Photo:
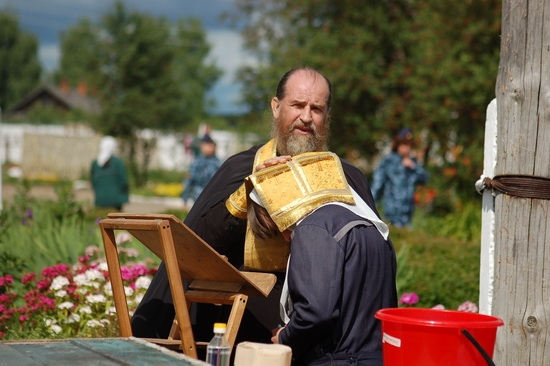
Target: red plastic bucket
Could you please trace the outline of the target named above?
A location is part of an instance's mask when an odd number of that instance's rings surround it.
[[[382,321],[384,365],[393,366],[403,365],[412,366],[419,365],[423,366],[436,365],[454,366],[471,365],[494,365],[491,359],[493,354],[497,328],[505,323],[497,317],[475,313],[446,310],[438,310],[423,308],[389,308],[380,310],[374,315]]]

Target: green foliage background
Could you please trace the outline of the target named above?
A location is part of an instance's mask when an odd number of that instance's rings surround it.
[[[38,40],[35,36],[21,30],[17,16],[9,11],[0,11],[0,111],[4,111],[37,86],[40,77],[41,69],[38,57]]]
[[[360,3],[352,0],[237,0],[237,9],[228,16],[243,33],[248,48],[262,61],[259,66],[240,69],[240,78],[245,83],[244,98],[255,117],[249,116],[251,123],[263,120],[266,103],[274,94],[276,84],[285,71],[295,67],[310,66],[323,72],[333,83],[333,102],[330,149],[353,162],[359,156],[367,160],[366,172],[372,170],[372,160],[400,128],[407,126],[412,128],[418,139],[420,160],[432,166],[435,175],[441,175],[444,169],[458,165],[466,168],[468,174],[457,174],[452,177],[453,183],[463,198],[471,193],[472,181],[482,173],[485,112],[488,104],[494,97],[500,50],[501,3],[497,0],[442,2],[438,0],[400,0],[388,2],[378,0]]]

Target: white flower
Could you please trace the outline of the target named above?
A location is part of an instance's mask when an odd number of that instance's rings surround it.
[[[104,271],[108,271],[108,263],[107,265],[106,261],[102,261],[98,263],[98,269]]]
[[[114,306],[110,306],[112,307],[107,308],[105,313],[107,314],[105,315],[116,315],[116,308]]]
[[[144,294],[140,293],[139,293],[135,296],[134,301],[137,305],[138,304],[141,302],[144,296]]]
[[[103,325],[100,321],[92,319],[86,322],[86,326],[91,327],[102,327]]]
[[[474,303],[470,301],[467,301],[463,303],[458,307],[459,312],[460,311],[476,313],[478,312],[478,309],[477,304]]]
[[[137,249],[133,248],[120,248],[125,250],[123,250],[126,255],[127,256],[131,258],[136,258],[139,256],[139,252]]]
[[[124,286],[124,288],[126,296],[132,296],[134,292],[134,291],[131,287],[127,286]]]
[[[151,282],[151,280],[149,277],[145,276],[140,276],[140,277],[136,279],[135,284],[136,288],[141,289],[147,289],[149,286]]]
[[[67,291],[64,290],[60,290],[56,292],[55,295],[57,297],[63,297],[67,296]]]
[[[55,319],[45,319],[45,322],[46,326],[50,327],[51,326],[57,323],[57,320]]]
[[[76,292],[81,295],[85,295],[89,292],[88,291],[85,287],[81,287],[76,289]]]
[[[78,314],[74,313],[73,313],[69,315],[69,316],[65,321],[65,323],[69,324],[74,323],[78,323],[80,320],[80,316]]]
[[[66,286],[70,284],[69,280],[66,277],[62,276],[59,276],[55,277],[49,289],[52,290],[59,290]]]
[[[57,325],[52,325],[50,328],[51,332],[57,334],[61,333],[62,329],[61,326]]]
[[[98,288],[99,285],[97,281],[101,282],[105,282],[105,277],[101,271],[97,269],[89,269],[83,273],[76,275],[73,279],[75,283],[79,286],[90,286],[96,288]]]
[[[86,306],[81,307],[79,310],[80,313],[91,314],[92,314],[92,312],[91,307],[86,305]]]
[[[96,269],[89,269],[84,273],[86,277],[89,281],[94,281],[96,280],[105,281],[105,278],[103,274],[100,270]]]
[[[98,246],[94,245],[87,247],[85,250],[86,255],[91,256],[93,256],[97,253],[101,251],[101,250]]]
[[[101,294],[96,294],[98,295],[88,295],[86,298],[86,302],[89,303],[103,303],[107,301],[107,300],[105,296]]]
[[[115,238],[115,242],[118,244],[129,242],[132,240],[132,236],[127,232],[123,231],[118,233]]]
[[[72,309],[74,305],[72,302],[67,301],[65,302],[64,302],[58,305],[58,308],[61,309]]]
[[[103,290],[107,296],[111,296],[113,295],[112,288],[112,286],[110,282],[108,282],[104,285]]]
[[[83,274],[74,275],[73,280],[77,285],[78,286],[87,286],[88,284],[88,280],[85,274],[81,273]]]

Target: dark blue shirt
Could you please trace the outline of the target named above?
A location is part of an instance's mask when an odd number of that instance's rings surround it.
[[[343,207],[335,205],[326,205],[315,211],[304,219],[294,230],[291,245],[291,254],[288,272],[288,287],[294,310],[286,327],[279,335],[280,343],[291,346],[295,360],[311,353],[311,349],[322,347],[326,357],[353,357],[376,360],[370,363],[356,363],[360,365],[381,365],[382,340],[381,325],[374,315],[379,309],[397,306],[396,280],[396,258],[393,246],[389,240],[385,240],[375,227],[369,222]]]

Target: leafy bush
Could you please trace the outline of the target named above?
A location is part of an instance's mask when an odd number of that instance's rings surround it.
[[[66,184],[62,183],[56,186],[57,200],[40,200],[29,198],[28,193],[31,185],[25,181],[20,187],[12,206],[6,208],[2,213],[3,220],[0,224],[0,256],[8,260],[7,264],[0,272],[4,274],[9,273],[16,275],[23,270],[30,272],[37,272],[47,266],[59,263],[75,263],[86,247],[101,240],[98,231],[93,222],[88,223],[84,219],[84,209],[81,203],[74,200],[74,196]]]
[[[432,307],[437,304],[441,304],[448,308],[456,308],[466,301],[478,302],[479,292],[481,217],[481,207],[476,213],[476,204],[465,205],[464,215],[453,213],[441,217],[427,216],[419,209],[412,222],[416,225],[413,230],[391,228],[390,236],[398,254],[398,294],[409,293],[416,293],[420,296],[419,307]],[[478,221],[474,218],[479,215]]]

